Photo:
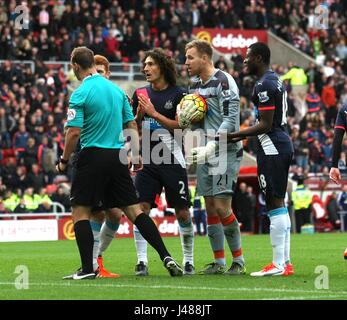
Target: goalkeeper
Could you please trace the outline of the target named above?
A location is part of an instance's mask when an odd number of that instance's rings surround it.
[[[197,163],[197,191],[199,195],[204,196],[205,200],[207,216],[207,231],[214,256],[214,262],[206,265],[201,274],[218,274],[239,275],[245,273],[245,264],[241,246],[241,238],[239,224],[232,210],[232,195],[235,188],[243,151],[241,143],[230,144],[222,146],[222,140],[219,147],[213,138],[205,146],[193,148],[187,159],[190,163]],[[239,130],[239,119],[240,109],[238,89],[233,77],[227,73],[215,68],[212,61],[212,48],[206,41],[194,40],[186,45],[186,65],[190,76],[195,76],[189,89],[189,93],[197,93],[206,99],[208,111],[200,126],[206,133],[215,134],[223,131],[234,132]],[[179,113],[178,117],[181,127],[187,127],[194,116],[194,108],[188,111]],[[233,259],[231,266],[226,272],[226,262],[224,250],[224,236],[227,240]],[[224,157],[224,161],[218,160]]]

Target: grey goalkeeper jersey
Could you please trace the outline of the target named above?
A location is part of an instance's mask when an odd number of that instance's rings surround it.
[[[239,90],[235,81],[231,75],[217,68],[215,72],[207,82],[203,83],[199,77],[194,77],[188,91],[190,93],[197,93],[206,99],[208,107],[208,111],[203,121],[192,128],[194,129],[201,128],[205,130],[214,130],[215,133],[219,133],[222,130],[229,132],[235,132],[240,130],[240,105]],[[230,151],[239,151],[242,147],[241,141],[237,143],[229,143],[227,149]]]

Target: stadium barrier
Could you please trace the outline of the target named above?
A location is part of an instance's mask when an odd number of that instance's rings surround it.
[[[311,62],[312,63],[316,64],[316,61],[311,57],[295,47],[274,34],[273,32],[267,30],[268,38],[268,44],[270,48],[271,52],[271,62],[279,65],[286,66],[290,60],[291,61],[303,68],[307,68]]]
[[[74,231],[70,213],[58,213],[54,214],[48,213],[43,213],[39,214],[4,214],[0,215],[0,242],[36,241],[72,240],[75,239]],[[156,217],[152,218],[157,226],[161,236],[179,236],[179,227],[175,216]],[[116,237],[119,238],[126,238],[133,237],[133,225],[126,217],[122,217],[120,225]]]

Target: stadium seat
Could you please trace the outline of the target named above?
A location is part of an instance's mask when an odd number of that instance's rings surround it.
[[[13,148],[7,148],[9,149],[4,149],[2,150],[3,156],[3,158],[11,157],[15,157],[15,152]]]

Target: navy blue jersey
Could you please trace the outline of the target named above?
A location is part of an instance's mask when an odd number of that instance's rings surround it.
[[[347,104],[346,104],[342,106],[342,107],[339,111],[335,122],[334,133],[333,145],[332,152],[332,167],[337,168],[339,167],[339,163],[342,147],[342,143],[344,135],[347,130]]]
[[[347,104],[345,104],[339,111],[336,120],[335,125],[335,129],[342,129],[345,131],[347,131]]]
[[[164,150],[160,155],[160,157],[165,164],[174,163],[178,163],[185,168],[185,162],[181,145],[174,138],[173,133],[161,125],[159,122],[145,114],[143,120],[142,139],[151,137],[149,146],[150,150],[141,150],[144,162],[144,163],[153,162],[152,151],[156,146],[156,150],[160,150],[160,146],[157,144],[162,143],[162,147],[169,151],[169,152],[167,157]],[[143,92],[145,88],[153,106],[157,112],[172,120],[175,120],[177,106],[183,97],[184,92],[179,86],[172,86],[160,91],[153,90],[151,86],[147,84],[147,86],[137,89],[133,96],[133,111],[135,115],[138,107],[138,99],[137,92]],[[151,155],[150,159],[146,159],[149,154],[150,151]],[[145,144],[142,141],[142,146]],[[156,164],[160,164],[157,161]]]
[[[271,131],[265,134],[258,135],[258,139],[259,145],[258,152],[267,155],[276,155],[282,153],[293,153],[293,146],[287,131],[287,92],[282,82],[279,78],[278,75],[271,70],[267,70],[261,79],[256,82],[253,92],[252,98],[255,108],[256,117],[257,121],[260,121],[260,111],[274,110],[273,122]]]

